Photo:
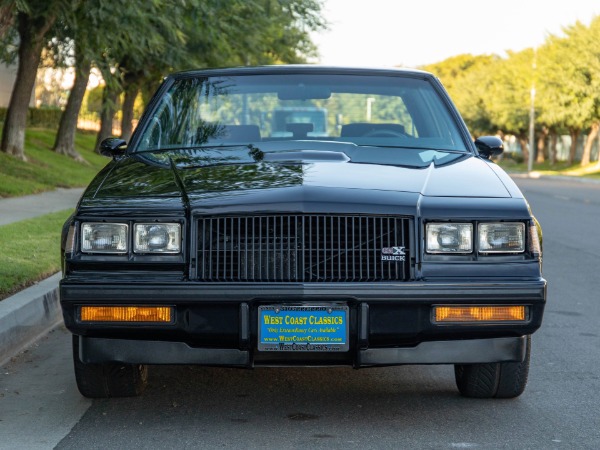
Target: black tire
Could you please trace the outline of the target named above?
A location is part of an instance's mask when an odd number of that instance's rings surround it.
[[[460,394],[466,397],[477,398],[514,398],[519,396],[524,392],[527,382],[530,363],[530,355],[531,337],[527,335],[526,350],[524,362],[473,364],[455,364],[455,377],[457,386]]]
[[[79,336],[73,335],[72,345],[75,376],[78,388],[81,394],[86,397],[92,398],[128,397],[141,395],[146,386],[147,382],[148,370],[146,365],[118,363],[86,364],[81,361],[79,357]]]

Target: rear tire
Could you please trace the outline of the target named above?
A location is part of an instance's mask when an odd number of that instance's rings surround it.
[[[80,392],[83,396],[90,398],[128,397],[141,395],[146,386],[147,382],[148,370],[146,365],[135,364],[117,363],[87,364],[82,362],[79,357],[79,336],[73,335],[72,339],[74,368],[77,385]]]
[[[527,336],[525,358],[523,362],[497,363],[475,364],[455,364],[455,377],[457,386],[460,394],[466,397],[477,398],[514,398],[519,396],[524,392],[527,382],[530,363],[530,356],[531,336]]]

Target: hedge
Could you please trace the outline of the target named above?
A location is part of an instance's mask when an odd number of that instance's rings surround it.
[[[58,128],[62,112],[61,108],[29,108],[26,127],[34,127],[54,129]],[[6,116],[7,108],[0,108],[0,123],[4,122]]]

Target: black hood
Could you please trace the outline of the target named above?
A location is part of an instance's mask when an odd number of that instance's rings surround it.
[[[188,203],[192,209],[214,208],[220,206],[260,209],[261,204],[287,204],[297,210],[311,209],[305,205],[323,202],[397,205],[411,207],[413,213],[419,197],[471,198],[509,198],[516,192],[514,186],[506,186],[508,178],[501,179],[493,164],[472,155],[462,155],[450,164],[438,165],[431,163],[422,167],[409,167],[351,162],[347,158],[311,159],[310,154],[277,161],[227,162],[211,165],[194,165],[188,160],[179,159],[176,163],[167,158],[166,163],[138,156],[124,158],[113,163],[97,177],[88,190],[81,206],[108,205],[118,206],[119,202],[150,202],[155,206],[161,202],[162,207]]]
[[[193,165],[190,158],[184,159],[180,158],[176,164],[157,164],[150,159],[143,158],[127,158],[119,162],[104,178],[96,191],[94,196],[131,196],[178,195],[175,170],[188,197],[205,193],[304,186],[410,192],[430,196],[457,197],[510,197],[509,191],[488,162],[467,154],[451,164],[437,165],[432,163],[418,167],[355,163],[346,158],[311,159],[311,153],[304,157],[302,152],[294,152],[298,160],[246,161],[230,163],[225,159],[211,165]]]

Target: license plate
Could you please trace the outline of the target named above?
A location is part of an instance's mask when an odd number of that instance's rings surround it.
[[[276,305],[266,305],[258,307],[258,351],[292,351],[315,352],[339,352],[348,351],[349,347],[348,338],[348,306],[342,305],[298,306]]]

